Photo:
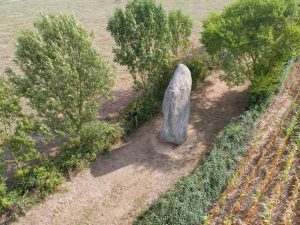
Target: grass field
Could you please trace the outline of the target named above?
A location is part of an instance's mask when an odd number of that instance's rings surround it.
[[[1,17],[0,22],[0,75],[7,66],[12,66],[11,61],[13,57],[16,38],[21,29],[32,27],[32,22],[36,19],[41,12],[54,13],[61,11],[72,13],[89,29],[93,29],[95,32],[95,44],[107,59],[112,60],[112,51],[113,42],[110,36],[105,29],[108,19],[113,13],[115,7],[124,7],[126,0],[89,0],[87,1],[81,0],[0,0],[0,13]],[[193,37],[192,37],[195,42],[199,39],[199,33],[201,29],[201,21],[206,18],[209,12],[216,10],[220,10],[228,3],[233,0],[162,0],[163,5],[168,9],[179,8],[192,17],[194,22]],[[118,74],[128,73],[124,69],[118,68]]]

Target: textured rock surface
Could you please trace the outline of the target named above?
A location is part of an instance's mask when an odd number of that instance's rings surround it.
[[[187,128],[189,119],[190,109],[190,98],[192,82],[191,74],[188,68],[184,64],[179,64],[166,90],[163,103],[163,110],[164,116],[163,123],[160,134],[160,137],[163,141],[173,143],[178,145],[183,143],[187,137]]]

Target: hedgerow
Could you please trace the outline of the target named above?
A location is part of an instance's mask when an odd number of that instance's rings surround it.
[[[202,217],[206,214],[214,202],[226,187],[230,179],[230,175],[236,166],[239,160],[245,153],[248,147],[247,143],[251,138],[254,131],[259,112],[254,109],[245,113],[238,119],[230,124],[225,128],[223,136],[215,146],[208,157],[203,164],[198,167],[192,175],[184,178],[176,184],[174,188],[165,194],[146,211],[138,217],[134,224],[139,225],[165,225],[169,224],[176,225],[198,224],[203,221]]]

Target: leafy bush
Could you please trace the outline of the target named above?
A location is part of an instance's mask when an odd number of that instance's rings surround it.
[[[20,98],[19,97],[16,93],[13,87],[6,81],[1,77],[0,78],[0,136],[1,134],[0,139],[1,142],[8,136],[13,132],[13,128],[12,124],[17,122],[21,116]]]
[[[207,48],[208,53],[219,57],[222,66],[225,71],[223,78],[229,85],[240,85],[248,81],[252,83],[251,91],[253,99],[258,102],[263,98],[276,90],[277,86],[280,81],[281,69],[288,60],[297,54],[300,46],[299,8],[298,4],[298,0],[238,0],[229,6],[220,14],[213,13],[203,24],[204,28],[201,39]]]
[[[55,168],[51,167],[46,167],[47,165],[43,166],[38,166],[32,167],[26,170],[20,171],[17,175],[17,182],[15,187],[15,191],[16,189],[20,195],[29,194],[32,192],[34,192],[40,196],[43,197],[53,192],[57,187],[63,180],[63,177]]]
[[[23,120],[18,123],[13,134],[8,138],[7,139],[5,143],[3,143],[2,147],[4,150],[4,152],[10,156],[10,158],[9,162],[14,164],[17,169],[18,170],[22,170],[26,168],[33,161],[39,158],[41,156],[40,155],[36,149],[36,143],[34,139],[32,137],[32,121],[28,120],[24,118]]]
[[[241,156],[243,156],[247,150],[247,143],[252,137],[258,116],[258,112],[254,110],[247,112],[236,121],[231,123],[225,128],[223,136],[215,146],[208,157],[203,164],[199,166],[191,176],[186,177],[179,181],[173,189],[160,197],[160,199],[156,202],[135,221],[134,224],[148,225],[165,225],[169,224],[176,225],[191,225],[203,222],[201,218],[207,213],[214,202],[226,187],[230,179],[230,175],[236,166]]]
[[[10,205],[10,203],[6,197],[7,197],[7,192],[5,183],[2,177],[0,175],[0,215],[5,212],[5,211]]]
[[[0,81],[0,164],[0,168],[10,165],[14,165],[17,170],[21,170],[28,166],[31,162],[40,156],[36,150],[36,144],[34,140],[31,136],[34,128],[32,121],[29,117],[22,114],[20,104],[20,99],[11,85],[2,79]]]
[[[113,143],[117,142],[121,138],[123,134],[123,130],[117,125],[113,125],[102,122],[103,123],[97,122],[90,124],[84,128],[79,137],[80,137],[80,141],[82,148],[86,150],[86,151],[98,153],[100,151],[110,150],[112,146]]]
[[[115,57],[115,61],[127,67],[131,73],[134,80],[134,88],[149,91],[159,79],[156,77],[161,69],[169,64],[176,54],[179,49],[187,45],[188,39],[191,34],[192,23],[190,18],[182,13],[180,10],[173,11],[168,14],[163,8],[161,4],[157,4],[152,0],[131,0],[126,6],[125,10],[120,9],[116,9],[114,16],[108,21],[107,29],[111,34],[115,41],[117,46],[113,50]]]
[[[203,81],[206,77],[209,71],[216,67],[215,63],[210,55],[206,54],[203,55],[197,56],[195,56],[190,58],[185,61],[186,66],[190,69],[192,77],[192,87],[194,90],[199,82],[199,81]]]
[[[21,34],[17,41],[16,62],[23,74],[19,76],[9,68],[6,73],[22,95],[30,100],[30,104],[37,112],[39,117],[45,120],[45,123],[56,131],[63,132],[79,132],[85,123],[95,119],[98,108],[98,103],[99,96],[106,96],[113,84],[113,75],[111,66],[96,51],[92,44],[92,34],[85,29],[73,16],[62,14],[57,16],[49,15],[42,15],[40,19],[33,24],[37,31],[24,30]]]
[[[170,43],[172,51],[175,56],[177,55],[180,48],[184,48],[188,47],[189,43],[189,38],[191,34],[192,28],[192,21],[189,15],[185,15],[182,11],[177,9],[178,10],[173,10],[169,12],[168,19],[168,26],[170,31],[171,37],[170,35],[171,41]]]
[[[94,122],[94,123],[86,125],[78,136],[72,138],[61,146],[60,153],[53,159],[52,163],[54,167],[58,169],[59,172],[68,175],[72,172],[76,172],[82,169],[89,163],[95,160],[98,154],[104,151],[110,150],[113,144],[117,142],[123,135],[123,130],[117,125],[112,125],[102,122]]]
[[[132,131],[136,128],[142,125],[151,119],[160,112],[162,105],[162,99],[163,99],[162,95],[158,96],[155,94],[151,92],[151,93],[146,94],[139,97],[134,101],[132,102],[126,107],[121,116],[121,124],[125,131],[125,133],[128,133]]]
[[[282,89],[282,85],[287,77],[290,70],[294,64],[296,59],[292,58],[283,68],[278,68],[276,72],[275,68],[273,73],[266,77],[259,77],[253,81],[252,85],[250,87],[248,95],[248,108],[257,107],[261,110],[265,108],[271,100],[272,96]],[[276,78],[273,77],[275,76]]]
[[[32,137],[32,133],[35,128],[30,117],[25,115],[21,112],[20,99],[15,90],[7,81],[0,79],[0,214],[3,213],[16,202],[10,198],[10,192],[6,190],[7,183],[6,179],[3,178],[6,177],[8,167],[12,168],[15,174],[13,175],[16,177],[18,173],[21,173],[27,170],[35,160],[39,159],[39,153],[35,150],[36,143]]]
[[[70,138],[68,142],[64,143],[59,153],[52,158],[44,158],[37,162],[36,164],[21,170],[17,170],[16,174],[11,182],[11,192],[6,192],[5,184],[1,178],[0,181],[0,212],[2,213],[6,211],[8,207],[14,204],[22,208],[34,202],[38,201],[54,191],[57,187],[64,179],[64,175],[68,176],[73,172],[77,172],[83,168],[92,161],[96,159],[97,154],[110,149],[113,144],[120,139],[123,133],[122,129],[117,125],[110,125],[106,123],[95,122],[85,126],[79,135],[73,138]]]

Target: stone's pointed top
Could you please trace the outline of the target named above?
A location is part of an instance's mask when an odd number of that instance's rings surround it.
[[[182,64],[178,64],[177,68],[175,72],[175,74],[180,71],[182,73],[189,73],[190,74],[191,73],[189,69],[186,65]]]
[[[178,64],[178,67],[176,68],[181,68],[185,70],[190,71],[189,69],[186,65],[182,64]]]

